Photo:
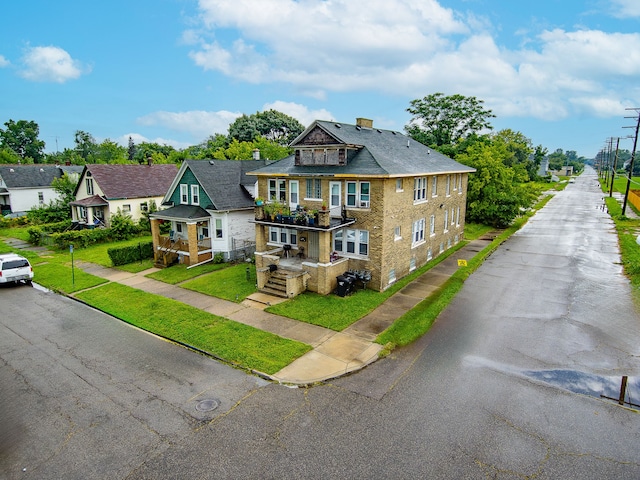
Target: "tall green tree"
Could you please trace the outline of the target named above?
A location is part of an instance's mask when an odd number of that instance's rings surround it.
[[[0,149],[9,149],[15,153],[21,160],[26,160],[30,159],[35,163],[41,163],[44,157],[45,142],[38,139],[39,133],[39,125],[33,121],[20,120],[16,122],[12,119],[4,123],[6,129],[0,129]]]
[[[475,168],[476,172],[470,175],[467,190],[467,221],[488,224],[498,228],[506,227],[518,216],[522,208],[527,208],[535,198],[533,190],[520,182],[519,175],[515,169],[505,164],[505,160],[511,158],[513,154],[509,150],[507,144],[501,140],[490,144],[478,143],[472,146],[464,153],[459,155],[457,160],[466,165]]]
[[[133,161],[135,156],[136,150],[135,144],[131,136],[129,136],[128,141],[128,159],[129,161]]]
[[[85,163],[96,163],[96,159],[97,143],[94,137],[90,133],[80,130],[76,130],[74,137],[74,141],[76,145],[75,150]]]
[[[304,131],[304,126],[294,118],[276,110],[271,109],[263,112],[258,112],[251,115],[244,114],[229,125],[229,134],[230,140],[234,139],[240,142],[251,142],[260,136],[284,146],[289,144],[301,133]]]
[[[419,99],[412,100],[407,111],[413,115],[409,124],[404,127],[407,134],[417,141],[447,154],[455,150],[456,145],[462,142],[468,137],[481,134],[482,130],[492,130],[490,119],[495,117],[492,112],[484,107],[483,100],[458,94],[448,96],[438,92]]]

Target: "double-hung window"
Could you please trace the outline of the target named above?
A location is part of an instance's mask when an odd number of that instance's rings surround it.
[[[437,176],[433,176],[432,181],[432,197],[436,197],[437,195]]]
[[[366,230],[342,229],[334,232],[333,239],[333,249],[337,252],[343,254],[350,254],[355,255],[368,256],[369,244],[369,232]]]
[[[186,184],[180,184],[180,203],[183,204],[188,204],[188,185]]]
[[[435,215],[431,215],[430,220],[430,236],[434,236],[435,234]]]
[[[370,204],[370,182],[346,182],[346,206],[353,208],[369,208]]]
[[[413,223],[412,234],[412,244],[415,245],[424,241],[425,219],[423,218],[418,220]]]
[[[191,204],[194,205],[199,205],[199,186],[197,185],[191,185]]]
[[[446,196],[450,196],[451,180],[451,175],[447,175],[446,178],[446,184],[445,190]]]
[[[427,177],[418,177],[414,179],[414,202],[417,202],[426,200],[427,186]]]
[[[322,199],[321,179],[306,179],[306,198],[311,199]]]
[[[444,232],[447,232],[448,230],[448,210],[445,210],[444,213]]]
[[[86,178],[85,181],[86,185],[87,195],[92,195],[94,194],[94,190],[93,179],[91,178]]]
[[[269,184],[269,200],[272,201],[286,202],[286,181],[283,179],[269,179],[268,186]]]
[[[216,217],[215,222],[215,238],[220,239],[224,238],[223,237],[223,224],[222,219]]]
[[[270,227],[269,234],[269,239],[270,243],[280,244],[283,245],[287,244],[292,245],[297,245],[297,231],[293,229],[277,227]]]

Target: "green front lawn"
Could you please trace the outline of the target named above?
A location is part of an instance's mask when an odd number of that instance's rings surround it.
[[[102,284],[108,280],[86,273],[76,266],[72,269],[71,265],[53,261],[55,262],[42,262],[37,264],[33,264],[34,277],[33,281],[36,283],[54,291],[66,293],[71,293]]]
[[[218,264],[211,262],[202,265],[190,268],[183,264],[174,265],[146,275],[147,277],[174,285],[194,278],[207,273],[227,268],[230,264],[226,263],[220,263]]]
[[[208,313],[177,301],[148,293],[124,285],[109,283],[109,284],[77,294],[76,297],[95,307],[142,329],[201,350],[236,365],[268,374],[273,374],[312,349],[309,345],[283,338],[273,334]]]
[[[256,279],[255,264],[240,263],[217,271],[209,274],[200,276],[190,281],[184,283],[179,286],[184,288],[231,301],[236,302],[241,302],[248,296],[257,291],[256,286]]]

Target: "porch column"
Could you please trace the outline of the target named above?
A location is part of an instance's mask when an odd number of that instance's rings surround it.
[[[189,246],[189,265],[193,265],[198,263],[198,242],[197,227],[197,223],[187,223],[187,231]]]
[[[330,255],[332,250],[331,239],[331,231],[321,231],[319,235],[319,263],[325,263],[325,264],[330,262]]]
[[[154,261],[158,261],[159,252],[158,248],[160,244],[160,227],[159,229],[160,222],[158,219],[152,218],[150,220],[152,239],[153,245]]]
[[[262,225],[256,224],[255,227],[256,252],[263,252],[267,251],[268,231],[268,227]]]
[[[94,219],[94,214],[93,216],[94,208],[96,207],[88,207],[86,208],[87,214],[87,225],[93,225]]]

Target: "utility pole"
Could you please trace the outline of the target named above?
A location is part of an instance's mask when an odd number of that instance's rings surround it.
[[[636,111],[637,121],[635,128],[635,133],[633,147],[630,164],[628,178],[622,211],[623,217],[625,214],[628,198],[633,170],[634,162],[636,151],[637,146],[638,134],[640,127],[640,108],[629,108],[626,110],[632,110]],[[636,118],[634,117],[624,117],[627,118]],[[632,127],[622,127],[625,128],[634,128]]]
[[[615,174],[617,167],[617,163],[619,147],[620,137],[618,137],[617,140],[616,144],[616,148],[614,160],[612,174],[612,178],[609,192],[609,196],[611,199],[612,195],[614,182],[615,178]]]

